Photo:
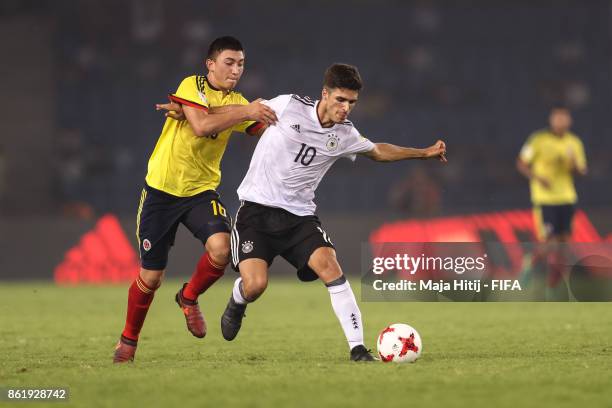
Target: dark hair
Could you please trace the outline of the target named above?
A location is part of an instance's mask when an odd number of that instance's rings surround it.
[[[216,39],[210,44],[207,55],[206,59],[214,60],[218,55],[220,53],[225,50],[244,51],[243,47],[239,40],[234,37],[230,36],[224,36]]]
[[[559,110],[568,112],[569,114],[570,110],[566,105],[560,104],[556,104],[551,106],[550,110],[551,114],[553,111],[559,111]]]
[[[342,64],[336,63],[327,68],[324,75],[324,87],[329,89],[342,88],[359,91],[363,88],[362,80],[357,68],[354,66],[346,64]]]

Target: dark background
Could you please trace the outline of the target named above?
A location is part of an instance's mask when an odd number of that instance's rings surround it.
[[[49,277],[66,250],[104,213],[118,214],[132,239],[135,215],[148,160],[163,124],[163,116],[153,108],[187,76],[204,72],[203,60],[209,41],[224,34],[239,37],[246,49],[246,71],[238,87],[248,99],[270,98],[287,92],[319,97],[323,70],[334,61],[358,65],[366,85],[351,119],[362,133],[375,141],[422,147],[442,137],[447,143],[449,163],[421,162],[378,164],[362,159],[337,163],[318,189],[317,200],[322,218],[345,260],[357,259],[359,246],[371,230],[386,221],[530,207],[527,182],[515,170],[514,163],[520,147],[531,132],[546,126],[548,109],[555,104],[565,104],[574,111],[575,131],[584,142],[591,173],[577,182],[580,204],[603,236],[612,230],[610,174],[612,83],[612,6],[610,1],[265,1],[164,1],[160,0],[102,1],[45,1],[1,0],[0,5],[0,113],[0,278]],[[245,172],[257,140],[235,134],[222,164],[223,180],[219,191],[232,214],[237,206],[236,188]],[[189,273],[200,247],[183,232],[173,253],[170,266],[178,273]]]

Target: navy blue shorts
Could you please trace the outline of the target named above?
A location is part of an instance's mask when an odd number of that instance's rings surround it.
[[[542,220],[546,236],[570,234],[572,227],[572,222],[575,211],[575,205],[571,204],[566,205],[541,205],[542,216]]]
[[[220,232],[230,233],[231,220],[220,200],[219,194],[213,190],[208,190],[191,197],[178,197],[145,185],[142,192],[137,218],[137,237],[142,268],[153,270],[164,270],[167,264],[169,252],[174,243],[176,232],[180,222],[198,239],[204,244],[211,235]]]

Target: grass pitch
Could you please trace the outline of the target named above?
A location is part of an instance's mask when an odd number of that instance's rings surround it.
[[[192,337],[186,330],[183,316],[172,299],[181,282],[168,280],[157,293],[141,336],[135,364],[117,366],[111,363],[114,345],[123,326],[128,287],[57,287],[47,283],[3,284],[0,288],[0,387],[70,387],[70,400],[66,403],[20,403],[0,402],[0,406],[157,407],[285,407],[304,406],[433,407],[484,406],[507,407],[528,406],[539,407],[612,406],[612,303],[360,303],[364,320],[367,345],[374,349],[377,332],[392,322],[406,322],[419,330],[425,347],[421,359],[412,365],[349,363],[348,348],[332,310],[326,289],[319,283],[302,284],[272,278],[268,290],[256,304],[249,306],[241,334],[231,343],[221,339],[219,319],[230,293],[232,273],[210,290],[200,302],[208,322],[208,336],[202,340]],[[356,293],[359,288],[358,279],[351,279]]]

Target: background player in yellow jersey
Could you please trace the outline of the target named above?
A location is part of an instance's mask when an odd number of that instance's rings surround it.
[[[574,174],[586,175],[587,171],[587,164],[583,146],[579,137],[570,131],[572,119],[569,109],[562,107],[556,107],[551,110],[549,118],[549,128],[533,133],[524,144],[517,159],[517,167],[520,173],[530,180],[531,200],[533,204],[538,238],[542,241],[556,241],[563,242],[569,240],[571,236],[571,226],[577,200],[577,195],[574,184]]]
[[[168,115],[159,139],[149,160],[145,186],[142,191],[137,219],[137,236],[141,261],[141,271],[129,290],[126,323],[115,351],[114,362],[126,362],[134,359],[139,334],[155,291],[159,287],[166,268],[168,257],[179,223],[184,224],[204,245],[206,250],[190,280],[176,293],[176,300],[185,315],[188,330],[196,337],[205,337],[206,325],[197,301],[198,296],[222,276],[229,259],[230,245],[230,220],[216,190],[221,178],[220,163],[230,135],[235,131],[257,134],[264,126],[277,120],[273,110],[257,101],[250,103],[239,93],[234,90],[244,70],[244,52],[241,43],[233,37],[221,37],[211,42],[206,59],[207,76],[197,75],[185,78],[170,99],[181,105],[186,120],[180,121]]]
[[[578,136],[570,132],[572,118],[568,108],[556,107],[551,110],[549,117],[549,128],[533,133],[524,144],[517,159],[517,169],[530,180],[531,200],[534,207],[534,220],[538,239],[547,244],[536,248],[526,259],[522,279],[525,283],[537,271],[546,271],[546,294],[552,299],[564,299],[567,295],[563,286],[558,285],[564,274],[564,269],[567,264],[570,253],[565,245],[550,245],[569,241],[572,233],[572,223],[577,197],[573,175],[576,173],[584,176],[588,170],[583,145]]]

